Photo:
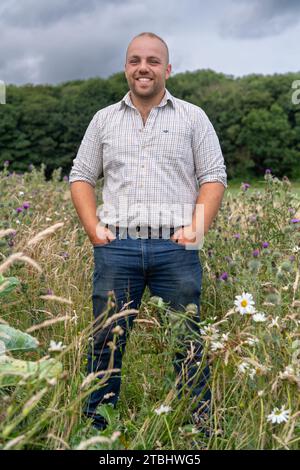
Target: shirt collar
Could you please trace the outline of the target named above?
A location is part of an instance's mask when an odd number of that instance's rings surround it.
[[[174,107],[175,106],[175,102],[174,98],[171,94],[167,89],[165,89],[165,93],[160,103],[157,107],[162,107],[166,105],[169,101],[173,106]],[[134,108],[134,106],[131,100],[130,95],[130,91],[128,91],[125,95],[120,102],[120,109],[122,108],[124,104],[132,108]]]

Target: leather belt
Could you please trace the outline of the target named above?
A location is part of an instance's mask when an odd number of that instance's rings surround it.
[[[162,227],[154,228],[150,226],[145,226],[141,227],[139,226],[135,227],[136,234],[134,228],[130,228],[130,233],[128,233],[128,227],[113,226],[109,224],[105,224],[105,227],[108,228],[117,236],[121,233],[123,237],[126,236],[132,236],[135,233],[134,238],[170,238],[179,227]]]

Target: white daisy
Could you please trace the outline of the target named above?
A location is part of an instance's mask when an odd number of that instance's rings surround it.
[[[214,351],[220,350],[224,349],[224,344],[219,341],[212,341],[211,344],[211,350]]]
[[[268,319],[267,318],[264,313],[257,312],[259,313],[255,313],[252,318],[256,322],[264,322]]]
[[[62,342],[61,341],[57,343],[55,341],[51,340],[50,343],[50,348],[49,346],[48,351],[55,352],[59,352],[66,348],[66,346],[62,344]]]
[[[238,365],[238,369],[241,373],[245,373],[247,370],[248,368],[249,370],[250,366],[247,362],[243,362]]]
[[[279,372],[279,377],[281,380],[285,380],[285,379],[293,381],[295,378],[298,384],[299,378],[299,373],[300,371],[298,367],[297,367],[295,363],[294,365],[290,365],[286,366],[283,372]]]
[[[200,329],[200,332],[203,337],[207,339],[216,340],[218,340],[219,336],[219,330],[215,327],[212,325],[207,325],[202,328],[204,329]]]
[[[259,343],[259,339],[255,337],[249,337],[245,342],[245,344],[248,344],[249,346],[253,346],[258,343]]]
[[[255,303],[252,294],[246,293],[244,291],[242,295],[237,295],[234,302],[237,311],[243,315],[246,314],[250,314],[254,313],[255,309],[254,305]]]
[[[283,422],[287,422],[290,416],[290,411],[289,409],[285,410],[284,405],[280,408],[282,409],[277,408],[277,407],[273,409],[272,413],[269,414],[267,418],[267,421],[274,423],[278,423],[279,424]]]
[[[160,407],[154,410],[154,412],[158,415],[162,415],[160,414],[166,413],[166,414],[170,412],[171,411],[171,407],[165,405],[161,405]]]

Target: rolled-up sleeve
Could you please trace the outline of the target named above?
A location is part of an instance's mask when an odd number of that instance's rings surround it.
[[[201,109],[201,113],[199,116],[199,121],[195,123],[193,138],[193,151],[196,176],[199,186],[207,182],[221,182],[227,189],[227,177],[226,168],[223,156],[218,137],[212,124],[206,114]]]
[[[97,179],[103,176],[103,147],[101,139],[101,127],[99,115],[98,111],[91,120],[82,140],[75,159],[73,160],[73,164],[69,176],[69,183],[76,181],[85,181],[89,183],[94,187],[96,186]]]

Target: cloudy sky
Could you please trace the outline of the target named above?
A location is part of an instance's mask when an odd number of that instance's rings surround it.
[[[216,71],[239,76],[251,73],[267,73],[300,71],[299,49],[300,41],[300,0],[114,0],[1,0],[0,9],[0,79],[7,83],[55,83],[98,76],[105,77],[123,70],[126,47],[131,38],[142,31],[151,31],[163,37],[169,45],[172,74],[204,68],[210,68]]]

